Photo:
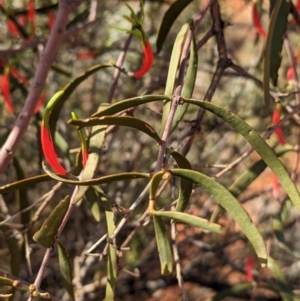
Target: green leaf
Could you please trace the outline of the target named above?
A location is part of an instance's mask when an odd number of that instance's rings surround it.
[[[89,137],[89,153],[85,168],[84,168],[81,179],[84,181],[88,181],[93,178],[98,168],[98,166],[100,159],[101,150],[105,137],[105,133],[107,126],[94,126],[91,131],[91,133]],[[89,186],[82,186],[78,188],[78,190],[74,199],[74,203],[76,203],[82,199],[86,192]]]
[[[154,174],[151,179],[149,191],[149,199],[151,200],[155,200],[155,198],[156,192],[161,181],[165,173],[165,171],[159,171]]]
[[[211,223],[205,219],[185,213],[172,211],[152,211],[151,213],[156,216],[164,217],[168,218],[193,226],[215,233],[220,234],[222,234],[222,230],[220,225],[219,224]]]
[[[193,182],[184,178],[180,178],[180,188],[176,206],[175,211],[183,212],[187,206],[190,199],[190,197],[193,187]],[[184,156],[179,153],[175,151],[171,151],[170,153],[173,158],[176,162],[179,168],[184,169],[192,169],[192,168],[189,162]]]
[[[294,205],[300,214],[300,198],[299,193],[294,183],[291,179],[283,164],[277,157],[275,153],[264,140],[264,139],[257,134],[255,130],[251,127],[239,117],[233,113],[217,105],[208,102],[188,99],[183,100],[203,108],[211,112],[216,115],[229,124],[239,133],[245,138],[271,169],[278,179],[281,185],[290,198]]]
[[[162,22],[158,31],[158,35],[156,44],[157,52],[158,53],[160,52],[168,34],[174,22],[179,15],[184,9],[187,6],[193,1],[191,0],[178,0],[172,4],[167,11],[164,16]]]
[[[89,187],[85,194],[85,196],[88,201],[91,205],[91,212],[96,222],[100,222],[101,218],[101,212],[98,200],[98,197],[97,192],[93,187]]]
[[[121,112],[130,108],[135,107],[139,105],[157,101],[167,100],[171,101],[171,97],[170,96],[162,95],[143,95],[145,96],[140,96],[124,100],[108,106],[104,106],[97,112],[90,117],[99,117],[113,115]]]
[[[76,78],[68,84],[62,89],[62,94],[58,100],[56,101],[54,106],[53,106],[51,114],[49,118],[49,125],[52,137],[56,136],[54,135],[56,128],[57,121],[61,110],[63,106],[66,101],[70,96],[78,85],[88,78],[91,75],[100,70],[113,67],[113,64],[103,64],[101,65],[96,65],[87,70],[87,71]]]
[[[196,183],[214,197],[217,202],[229,213],[238,224],[243,232],[251,243],[259,259],[262,266],[266,265],[267,259],[267,253],[265,244],[263,239],[257,228],[253,223],[248,214],[245,210],[240,204],[227,189],[220,184],[205,175],[195,171],[183,169],[174,169],[169,171],[172,175],[186,178]]]
[[[127,172],[116,174],[105,176],[102,177],[89,180],[79,180],[75,177],[70,178],[64,177],[59,176],[54,173],[48,169],[48,168],[43,162],[43,167],[46,173],[48,173],[50,177],[58,181],[70,184],[89,187],[90,186],[104,184],[113,182],[118,181],[131,179],[146,178],[150,178],[151,174],[150,173],[128,172]]]
[[[163,275],[167,275],[171,273],[173,269],[173,260],[171,248],[169,240],[165,226],[163,220],[158,216],[154,215],[153,218],[154,225],[156,238],[157,246],[160,260],[161,268],[161,274]]]
[[[50,214],[43,224],[40,230],[37,231],[33,236],[33,240],[40,244],[41,245],[46,248],[50,248],[53,244],[55,241],[57,236],[58,230],[62,222],[69,207],[70,201],[70,197],[66,196],[54,209]]]
[[[75,120],[75,118],[67,122],[71,124],[78,126],[82,128],[83,127],[99,125],[114,125],[130,127],[136,129],[137,129],[153,138],[154,139],[160,144],[161,143],[161,139],[160,138],[154,129],[151,125],[139,119],[133,117],[125,116],[119,116],[115,117],[107,116],[102,116],[104,117],[96,118],[89,118],[84,120],[80,119]]]
[[[196,44],[195,37],[193,36],[190,49],[190,55],[187,72],[185,77],[183,86],[181,96],[185,98],[191,98],[194,90],[196,78],[197,77],[198,61],[197,45]],[[171,130],[172,133],[177,126],[184,116],[188,107],[188,103],[183,103],[178,106],[173,119]]]
[[[110,242],[109,245],[108,249],[107,270],[107,280],[105,296],[105,300],[115,300],[115,290],[117,274],[117,262],[116,253],[114,247]],[[113,234],[115,229],[114,219],[114,215],[112,211],[111,210],[109,202],[106,196],[100,188],[96,190],[100,193],[100,196],[101,202],[105,211],[105,212],[107,227],[108,238],[112,237]]]
[[[189,22],[184,24],[179,32],[176,37],[174,44],[170,61],[167,79],[165,91],[164,95],[172,95],[174,91],[175,83],[177,75],[178,68],[182,52],[182,50],[186,36],[191,25],[191,22]],[[163,111],[161,129],[161,135],[166,125],[166,124],[171,106],[171,100],[173,99],[169,98],[171,99],[165,99],[163,106]]]
[[[281,55],[283,42],[283,38],[287,28],[287,18],[289,13],[290,7],[290,0],[277,0],[275,4],[270,6],[271,12],[271,16],[269,24],[268,32],[265,45],[264,56],[264,72],[263,81],[265,104],[266,108],[268,109],[270,105],[270,89],[269,84],[271,78],[272,85],[277,86],[278,71],[280,66],[282,57]]]
[[[64,286],[66,289],[69,295],[71,300],[75,301],[74,291],[72,283],[72,277],[73,279],[72,272],[72,268],[71,261],[67,252],[67,251],[63,245],[63,244],[58,241],[57,240],[58,246],[58,255],[59,265],[61,273],[63,280]]]
[[[21,189],[32,186],[39,183],[52,180],[52,179],[49,175],[45,174],[41,175],[28,178],[21,180],[9,184],[3,185],[5,186],[0,187],[0,194],[2,194],[19,189]]]
[[[278,291],[283,301],[295,301],[295,297],[292,292],[283,274],[281,269],[274,259],[271,257],[269,257],[268,262],[268,266],[272,271],[278,286]]]

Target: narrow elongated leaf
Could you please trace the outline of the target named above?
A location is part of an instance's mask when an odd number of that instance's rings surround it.
[[[168,218],[193,226],[215,233],[220,234],[222,233],[221,226],[218,224],[212,223],[205,219],[185,213],[172,211],[153,211],[152,214],[156,216],[164,217]]]
[[[91,205],[91,212],[95,220],[95,221],[100,222],[101,217],[101,213],[99,204],[97,192],[93,187],[89,187],[85,194],[86,199],[88,200]]]
[[[84,73],[79,76],[72,81],[68,84],[62,89],[63,93],[62,95],[56,103],[52,110],[49,120],[49,124],[50,130],[52,137],[54,137],[56,126],[57,121],[59,116],[59,114],[63,106],[67,99],[69,99],[70,95],[72,94],[76,87],[90,76],[96,72],[100,70],[113,67],[113,64],[105,64],[101,65],[96,65],[92,67]]]
[[[105,176],[102,177],[89,180],[82,180],[80,181],[75,177],[70,178],[58,176],[58,175],[49,170],[45,164],[43,164],[43,166],[44,170],[48,173],[50,177],[58,181],[66,183],[80,186],[84,186],[88,187],[94,185],[98,185],[118,181],[131,179],[146,178],[150,178],[151,174],[150,173],[128,172],[117,174]],[[89,157],[90,159],[90,154]]]
[[[283,42],[283,37],[286,31],[287,27],[287,19],[289,11],[290,5],[290,0],[277,0],[275,4],[270,7],[272,11],[270,20],[269,25],[267,37],[265,45],[264,56],[264,71],[263,82],[265,103],[267,110],[270,105],[270,89],[269,84],[270,80],[275,87],[277,84],[278,72],[281,62],[281,54]]]
[[[290,198],[294,205],[300,214],[300,198],[299,193],[294,183],[291,179],[284,166],[280,160],[277,157],[275,153],[259,134],[257,134],[255,130],[239,117],[233,113],[217,105],[208,102],[195,100],[184,100],[199,106],[211,112],[216,115],[229,124],[239,133],[243,136],[256,151],[271,169],[278,179],[281,185]]]
[[[163,95],[143,95],[145,96],[140,96],[124,100],[108,106],[104,106],[97,112],[90,117],[99,117],[113,115],[121,112],[130,108],[135,107],[139,105],[157,101],[167,100],[171,101],[171,96]]]
[[[150,200],[154,200],[155,199],[155,195],[158,188],[159,184],[162,179],[164,174],[165,174],[165,171],[160,171],[156,173],[152,176],[152,178],[150,184],[149,194],[149,198]]]
[[[69,123],[80,127],[80,128],[89,126],[102,125],[114,125],[130,127],[136,129],[137,129],[155,139],[160,145],[161,141],[161,140],[157,133],[151,125],[137,118],[126,116],[102,116],[104,117],[94,118],[90,118],[82,120],[83,119],[73,119],[68,122]]]
[[[238,224],[243,232],[251,243],[259,259],[262,266],[266,265],[267,260],[267,256],[266,247],[263,239],[256,226],[254,225],[246,211],[227,189],[220,184],[205,175],[195,171],[183,169],[174,169],[170,171],[172,175],[183,177],[188,179],[196,183],[214,197],[217,202],[229,213]]]
[[[295,297],[292,292],[283,274],[281,269],[274,259],[271,257],[269,257],[268,263],[268,267],[273,271],[273,275],[277,283],[278,287],[278,291],[283,301],[294,301],[295,299]]]
[[[46,248],[50,248],[53,244],[55,241],[57,236],[58,230],[62,222],[69,207],[70,201],[70,197],[66,196],[54,209],[50,214],[43,224],[40,230],[39,230],[34,234],[33,239],[35,241],[41,245]]]
[[[187,206],[189,201],[193,186],[193,182],[184,178],[180,178],[180,188],[176,206],[175,211],[183,212]],[[192,169],[192,168],[189,162],[184,156],[179,153],[175,151],[171,151],[170,153],[173,158],[176,162],[179,168],[184,169]]]
[[[71,261],[67,252],[63,244],[61,244],[58,240],[58,257],[60,270],[63,280],[64,286],[66,289],[72,301],[75,301],[74,290],[72,283],[72,277],[73,279],[72,272],[72,268]]]
[[[159,53],[160,52],[168,34],[173,24],[179,15],[185,8],[187,6],[193,1],[191,0],[177,0],[171,5],[165,14],[163,18],[162,22],[158,31],[158,35],[156,43],[157,53]]]
[[[271,57],[270,64],[270,77],[273,85],[277,86],[278,71],[281,64],[282,55],[281,54],[283,45],[284,35],[286,33],[288,21],[288,17],[290,10],[290,0],[271,0],[270,2],[276,3],[270,6],[270,16],[269,29],[274,26],[274,29],[272,29],[272,36],[270,36],[270,48],[271,46],[270,53]],[[266,44],[267,46],[268,42],[267,40]]]
[[[197,77],[198,61],[198,57],[196,43],[195,38],[194,36],[191,43],[190,52],[190,58],[189,60],[187,72],[185,77],[183,86],[181,96],[185,98],[191,98],[194,90],[196,78]],[[177,126],[184,116],[188,107],[188,103],[183,103],[178,106],[172,123],[171,132],[175,131],[174,130]]]
[[[175,83],[177,75],[178,68],[182,52],[183,45],[187,34],[191,24],[191,22],[189,22],[184,24],[179,32],[176,37],[174,44],[170,61],[167,79],[165,91],[164,95],[172,95],[174,91]],[[161,135],[165,127],[171,106],[171,99],[167,99],[164,101],[162,118],[161,133]]]
[[[105,296],[105,300],[115,300],[115,290],[117,274],[117,262],[116,253],[114,248],[112,244],[110,243],[108,248],[107,271],[107,280]],[[103,191],[100,188],[96,190],[100,193],[100,196],[101,202],[105,211],[105,212],[107,227],[108,238],[112,237],[115,228],[114,219],[114,215],[110,207],[109,201]]]
[[[8,184],[4,185],[5,186],[0,187],[0,194],[2,194],[19,189],[21,189],[32,186],[39,183],[52,180],[52,179],[48,174],[44,174],[42,175],[36,176],[28,178],[21,180]]]
[[[158,216],[154,215],[153,218],[154,225],[156,238],[157,246],[160,260],[161,268],[161,274],[163,275],[167,275],[171,273],[173,269],[173,258],[170,244],[168,236],[163,220]]]

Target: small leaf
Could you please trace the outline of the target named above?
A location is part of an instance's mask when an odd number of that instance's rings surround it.
[[[149,198],[150,200],[154,200],[155,198],[156,192],[160,183],[161,179],[162,181],[163,176],[165,173],[165,171],[161,171],[157,172],[153,175],[150,183],[149,194]]]
[[[154,225],[157,245],[160,261],[161,267],[161,274],[163,275],[167,275],[171,273],[173,269],[173,260],[171,248],[169,240],[165,226],[163,220],[158,216],[154,215],[153,218]]]
[[[69,123],[80,127],[80,128],[89,126],[102,125],[113,125],[124,126],[133,128],[137,129],[153,138],[154,139],[160,144],[161,143],[161,139],[160,138],[154,129],[151,125],[139,119],[133,117],[125,116],[116,116],[118,117],[112,116],[114,117],[108,116],[102,116],[104,117],[96,118],[89,118],[84,120],[80,119],[73,119],[68,122]]]
[[[245,210],[240,204],[232,195],[229,191],[220,184],[205,175],[195,171],[183,169],[174,169],[169,171],[173,175],[183,177],[191,180],[196,183],[214,197],[214,198],[233,218],[238,224],[243,232],[251,243],[263,267],[267,261],[267,253],[265,244],[263,239],[257,228],[253,223],[248,214]]]
[[[54,209],[50,214],[43,224],[40,230],[39,230],[34,234],[33,239],[35,241],[41,245],[46,248],[50,248],[53,244],[55,241],[57,236],[58,230],[62,222],[69,207],[70,201],[70,197],[66,196]]]
[[[193,182],[184,178],[180,178],[180,189],[175,210],[175,211],[184,212],[184,211],[188,204],[192,190],[193,186]],[[179,153],[175,151],[171,151],[170,153],[173,158],[180,169],[192,169],[190,163],[184,156]]]
[[[100,108],[100,110],[96,113],[91,116],[92,118],[95,117],[99,117],[113,115],[121,112],[130,108],[135,107],[139,105],[148,103],[156,101],[168,100],[171,101],[171,97],[170,96],[162,95],[143,95],[145,96],[140,96],[124,100],[111,105]]]
[[[177,0],[171,5],[167,11],[164,16],[158,32],[157,43],[156,41],[157,53],[159,53],[160,52],[168,34],[173,24],[176,19],[184,9],[187,6],[193,1],[191,0]]]
[[[63,280],[64,286],[66,289],[71,299],[71,300],[75,301],[74,290],[72,283],[72,278],[73,278],[72,274],[72,270],[71,261],[67,252],[67,251],[63,245],[63,244],[58,241],[57,240],[58,246],[58,257],[60,270]]]
[[[221,226],[219,224],[211,223],[205,219],[185,213],[180,212],[168,211],[153,211],[152,214],[156,216],[164,217],[168,218],[193,226],[215,233],[220,234],[222,234]]]

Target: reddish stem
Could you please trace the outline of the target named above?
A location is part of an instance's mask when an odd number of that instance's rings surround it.
[[[132,74],[132,77],[137,78],[135,79],[140,78],[146,74],[151,68],[153,63],[153,53],[152,48],[148,40],[147,39],[143,48],[144,53],[143,62],[143,63],[140,69]]]
[[[252,8],[252,19],[254,27],[257,33],[264,37],[268,36],[267,35],[263,28],[262,28],[260,20],[260,16],[258,12],[256,3],[254,2],[253,1]]]
[[[66,175],[67,173],[63,166],[59,163],[57,155],[55,151],[54,146],[50,132],[48,128],[43,124],[42,123],[41,130],[41,139],[42,149],[45,157],[48,163],[53,169],[55,171],[59,174],[62,175]]]
[[[6,104],[8,111],[13,114],[14,112],[14,110],[11,99],[10,90],[9,76],[8,72],[6,72],[2,75],[1,82],[1,91],[3,95],[5,104]]]

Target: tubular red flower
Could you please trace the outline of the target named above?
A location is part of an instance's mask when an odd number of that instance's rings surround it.
[[[59,163],[57,155],[55,151],[54,146],[50,132],[49,128],[43,124],[42,123],[41,130],[41,139],[42,149],[45,157],[48,163],[53,169],[56,172],[61,175],[66,175],[67,173],[63,166]]]
[[[88,150],[86,148],[82,148],[82,166],[85,167],[86,165],[86,163],[88,159],[89,153],[88,155]]]
[[[77,53],[76,56],[77,59],[86,59],[93,58],[95,57],[97,53],[94,51],[89,51],[91,52],[87,52]]]
[[[274,110],[273,115],[272,121],[272,125],[276,125],[280,120],[280,113],[281,109],[280,104],[277,104]],[[277,137],[278,141],[280,142],[280,144],[284,145],[286,142],[283,135],[281,127],[277,127],[275,131],[274,132]]]
[[[12,104],[10,92],[9,76],[8,72],[6,72],[2,75],[1,80],[1,91],[3,95],[5,104],[6,104],[8,111],[13,114],[14,113],[14,109]]]
[[[48,16],[48,26],[49,30],[51,30],[54,24],[55,19],[53,10],[49,10],[47,14]]]
[[[45,91],[43,91],[38,101],[34,110],[34,114],[36,114],[38,112],[45,101],[46,95]]]
[[[252,21],[255,29],[257,33],[264,37],[267,35],[263,28],[261,27],[260,16],[258,12],[256,3],[254,2],[253,1],[252,8]]]
[[[278,198],[280,193],[279,192],[279,187],[280,187],[278,179],[275,174],[272,174],[272,188],[273,196],[276,198]]]
[[[32,1],[29,1],[28,8],[28,19],[30,23],[31,27],[31,31],[34,36],[35,30],[35,26],[36,14],[35,9],[34,0],[30,0]]]
[[[140,78],[146,74],[151,68],[153,63],[153,53],[152,48],[148,40],[147,41],[146,39],[145,44],[143,47],[143,52],[144,54],[143,59],[143,63],[140,69],[132,74],[131,76],[134,78]]]
[[[247,279],[247,281],[252,282],[253,280],[253,274],[254,260],[252,256],[253,255],[247,255],[245,267]]]

